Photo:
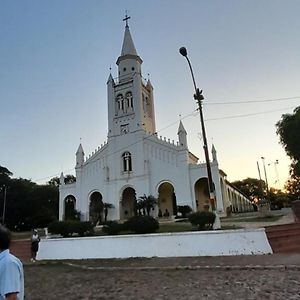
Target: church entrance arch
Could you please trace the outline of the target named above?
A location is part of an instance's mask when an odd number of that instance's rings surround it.
[[[64,202],[64,219],[67,220],[74,220],[78,218],[78,216],[76,210],[76,199],[73,195],[69,195],[65,197]]]
[[[208,179],[205,177],[204,177],[197,180],[194,187],[197,211],[201,211],[208,210],[209,208],[209,192]]]
[[[175,192],[174,187],[171,183],[167,182],[164,182],[159,185],[158,190],[158,195],[159,213],[159,217],[164,216],[164,217],[168,217],[173,215],[177,215],[177,207],[176,196]]]
[[[103,198],[101,193],[97,191],[95,191],[91,193],[89,199],[89,220],[94,224],[101,223],[103,220],[103,213],[104,207],[103,202]]]
[[[120,215],[120,219],[127,219],[135,215],[136,215],[136,194],[135,189],[131,187],[128,187],[123,190],[121,198],[121,204]]]

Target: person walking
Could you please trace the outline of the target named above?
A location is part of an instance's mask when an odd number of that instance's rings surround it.
[[[36,229],[34,229],[31,237],[31,261],[35,262],[36,260],[36,256],[39,248],[39,244],[40,240],[38,233]]]
[[[0,300],[24,300],[24,277],[23,266],[20,260],[9,252],[11,237],[9,230],[4,227],[5,226],[0,225]]]

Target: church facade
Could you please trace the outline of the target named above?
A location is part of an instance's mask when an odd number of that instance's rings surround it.
[[[188,205],[195,211],[200,211],[205,209],[209,203],[206,164],[198,163],[198,158],[188,150],[187,133],[181,120],[178,129],[178,141],[174,142],[158,136],[156,132],[153,87],[149,79],[145,81],[142,76],[142,60],[138,54],[134,45],[127,22],[126,25],[121,53],[116,62],[118,69],[118,78],[113,78],[110,73],[107,83],[108,117],[108,133],[107,142],[86,158],[82,145],[80,144],[76,153],[76,182],[69,184],[64,184],[64,175],[61,173],[59,192],[59,220],[66,219],[66,208],[72,206],[80,213],[81,220],[91,220],[92,207],[96,203],[100,208],[108,203],[108,220],[115,220],[126,219],[135,214],[135,200],[144,195],[152,195],[158,199],[158,205],[150,214],[156,217],[160,214],[168,213],[171,217],[177,214],[177,206]],[[217,212],[223,214],[229,209],[238,212],[253,210],[252,205],[247,198],[226,182],[226,174],[219,169],[216,150],[213,146],[212,153],[211,169],[215,190]]]

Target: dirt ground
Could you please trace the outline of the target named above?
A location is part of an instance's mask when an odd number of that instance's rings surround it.
[[[232,257],[183,258],[110,260],[93,260],[37,263],[25,265],[25,293],[26,299],[143,299],[260,299],[300,299],[300,255],[280,256],[281,255]]]

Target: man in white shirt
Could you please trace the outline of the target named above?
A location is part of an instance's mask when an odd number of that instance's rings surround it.
[[[10,233],[4,226],[0,225],[0,300],[24,300],[24,279],[23,266],[20,260],[16,257],[9,253],[10,237]]]

